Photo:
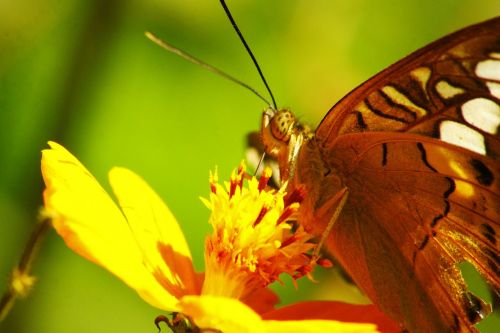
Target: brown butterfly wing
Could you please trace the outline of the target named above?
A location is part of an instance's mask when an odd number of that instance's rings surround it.
[[[356,134],[346,135],[339,139],[335,151],[327,162],[333,169],[348,170],[343,176],[350,191],[349,202],[341,218],[334,226],[329,246],[356,280],[361,279],[360,286],[367,285],[366,291],[373,300],[413,331],[456,331],[463,330],[489,311],[469,293],[455,264],[466,260],[472,263],[495,288],[500,288],[499,276],[497,238],[495,233],[499,230],[500,184],[475,167],[480,163],[492,173],[500,174],[500,165],[478,154],[463,153],[464,149],[432,139],[408,134],[375,132],[365,134],[363,140],[358,139]],[[449,165],[448,160],[456,161],[463,168],[455,169]],[[366,265],[358,265],[364,259]]]
[[[473,324],[489,311],[488,307],[468,291],[456,264],[465,260],[471,262],[496,290],[500,289],[497,235],[500,231],[500,143],[498,130],[470,120],[464,109],[476,108],[482,114],[485,100],[489,106],[499,106],[498,73],[490,77],[491,68],[484,74],[484,66],[500,55],[500,17],[445,37],[402,60],[360,86],[333,107],[316,131],[316,138],[302,147],[297,166],[297,181],[305,185],[309,193],[302,207],[302,219],[320,233],[328,222],[332,211],[328,199],[345,185],[349,190],[349,197],[341,216],[332,229],[327,245],[369,297],[412,332],[474,331]],[[473,130],[475,143],[467,149],[445,142],[444,134],[455,134],[449,128],[443,129],[443,124],[462,125]],[[458,127],[458,138],[452,139],[453,143],[468,141],[469,136],[461,137],[462,127]]]
[[[415,52],[384,70],[349,93],[330,110],[316,130],[316,135],[322,142],[331,143],[340,135],[353,132],[378,131],[399,131],[412,132],[435,137],[435,127],[421,125],[431,118],[433,124],[438,116],[449,117],[460,120],[459,114],[451,112],[455,106],[459,106],[464,102],[477,97],[492,98],[491,90],[496,88],[496,101],[500,98],[499,78],[489,80],[476,74],[477,64],[488,59],[500,61],[500,16],[491,20],[461,30],[434,42]],[[453,95],[453,88],[447,90],[447,85],[464,91]],[[496,150],[495,158],[500,157]],[[443,97],[447,94],[452,94],[447,98]]]

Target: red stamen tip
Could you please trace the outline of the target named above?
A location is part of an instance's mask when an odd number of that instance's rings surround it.
[[[272,176],[272,172],[271,168],[267,167],[266,167],[263,172],[261,178],[260,177],[258,188],[259,192],[260,192],[265,189],[271,176]]]
[[[259,214],[253,224],[253,227],[256,227],[262,220],[265,215],[269,210],[269,208],[264,206],[263,206],[260,211]]]
[[[294,214],[297,210],[297,207],[287,206],[278,219],[276,223],[276,225],[280,225],[281,223],[285,221]]]
[[[236,190],[237,184],[232,178],[230,182],[229,198],[232,198],[234,195]]]
[[[298,239],[297,236],[293,235],[284,241],[282,243],[280,247],[281,248],[283,248],[293,243]]]
[[[288,206],[295,202],[300,203],[302,202],[306,195],[306,190],[304,186],[299,186],[301,187],[296,188],[290,193],[285,196],[284,199],[285,206]]]
[[[218,183],[217,168],[216,169],[215,173],[210,172],[209,177],[209,179],[210,189],[212,193],[216,194],[217,192],[216,184]]]
[[[333,267],[333,262],[330,260],[326,258],[318,258],[316,261],[316,263],[320,266],[324,268],[329,268]]]

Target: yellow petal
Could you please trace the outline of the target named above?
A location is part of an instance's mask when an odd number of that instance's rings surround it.
[[[53,219],[53,225],[56,230],[70,248],[85,258],[102,266],[121,279],[129,286],[137,291],[144,300],[156,307],[167,310],[175,310],[176,298],[171,295],[160,285],[143,264],[143,255],[130,231],[125,218],[114,202],[83,165],[63,147],[53,142],[49,142],[50,149],[42,150],[42,173],[46,186],[44,193],[45,207]]]
[[[243,303],[233,298],[203,295],[201,296],[187,296],[182,298],[179,304],[182,313],[192,318],[197,326],[202,329],[215,329],[225,333],[322,333],[326,332],[339,333],[373,333],[378,332],[375,325],[371,324],[347,323],[331,320],[290,320],[286,321],[268,320],[264,320],[255,312],[249,307]]]
[[[203,296],[186,296],[182,298],[179,304],[182,313],[193,319],[196,325],[200,328],[213,329],[217,329],[225,333],[265,333],[263,322],[259,315],[246,305],[236,299],[232,298],[205,295]]]
[[[371,324],[347,323],[329,320],[298,320],[294,321],[264,321],[264,332],[275,333],[322,333],[326,332],[339,333],[372,333],[379,332],[376,328],[376,326]]]
[[[192,263],[191,254],[182,232],[175,218],[166,205],[144,180],[129,170],[115,167],[109,173],[110,183],[137,242],[145,257],[145,263],[154,275],[171,294],[179,298],[187,294],[199,294],[200,289]]]

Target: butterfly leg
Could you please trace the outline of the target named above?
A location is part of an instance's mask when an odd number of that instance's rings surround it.
[[[321,238],[316,247],[313,253],[311,261],[315,262],[319,257],[319,253],[329,234],[334,224],[337,220],[347,200],[349,192],[346,186],[341,190],[326,203],[325,203],[324,207],[331,207],[334,205],[336,205],[334,212],[327,225],[321,235]]]
[[[297,161],[298,156],[301,148],[304,141],[304,136],[301,134],[293,135],[292,134],[288,143],[288,149],[281,152],[278,156],[278,162],[280,166],[284,165],[287,167],[280,168],[280,172],[281,182],[283,184],[287,181],[293,179],[295,172]]]
[[[160,315],[155,318],[155,324],[158,329],[158,332],[162,332],[161,331],[160,323],[164,322],[173,333],[190,333],[211,332],[215,332],[220,333],[219,331],[210,329],[205,330],[199,328],[191,322],[191,320],[180,313],[175,312],[171,313],[172,319],[170,319],[164,315]]]
[[[156,317],[154,322],[156,327],[158,328],[158,332],[162,332],[161,331],[160,323],[164,322],[170,329],[172,329],[172,325],[169,318],[167,316],[163,315],[160,315]]]

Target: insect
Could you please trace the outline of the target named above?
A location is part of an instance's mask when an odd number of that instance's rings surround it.
[[[470,262],[498,294],[500,287],[499,251],[497,241],[500,224],[500,19],[495,18],[451,34],[415,52],[371,78],[342,99],[328,112],[316,130],[312,131],[298,123],[291,111],[270,106],[263,114],[261,136],[266,152],[278,160],[282,183],[287,183],[289,193],[298,188],[306,193],[298,218],[299,222],[324,239],[325,245],[372,301],[411,332],[475,332],[474,325],[491,311],[490,306],[468,291],[457,264],[464,261]],[[175,48],[149,36],[160,45],[215,72],[220,71]],[[258,68],[257,64],[223,0],[221,4]],[[249,88],[223,72],[226,77]]]
[[[490,306],[468,291],[457,264],[463,261],[469,261],[497,292],[500,288],[498,238],[500,220],[500,18],[495,18],[451,34],[415,52],[368,80],[334,105],[314,132],[303,130],[289,110],[268,109],[263,116],[262,137],[267,153],[278,159],[282,177],[289,182],[289,189],[302,187],[307,193],[298,220],[319,235],[331,226],[325,245],[374,303],[412,332],[466,332],[477,331],[473,326],[491,311]]]

